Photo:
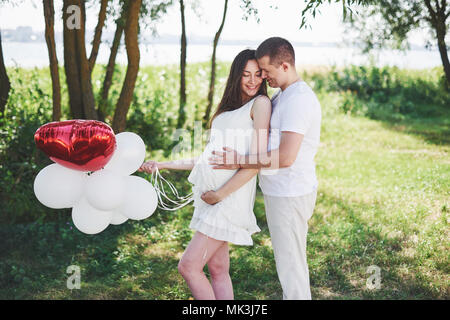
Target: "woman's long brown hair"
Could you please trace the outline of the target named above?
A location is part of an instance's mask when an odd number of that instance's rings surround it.
[[[255,50],[247,49],[240,52],[235,58],[232,64],[223,96],[214,114],[211,118],[208,124],[208,128],[210,128],[215,117],[224,112],[239,109],[243,104],[242,98],[241,81],[243,72],[249,60],[256,60],[255,54]],[[267,87],[266,80],[263,80],[259,89],[255,96],[260,95],[267,95]]]

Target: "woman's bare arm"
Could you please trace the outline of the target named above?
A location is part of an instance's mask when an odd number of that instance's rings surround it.
[[[271,114],[271,103],[268,97],[262,96],[256,99],[253,106],[253,119],[254,127],[251,145],[250,148],[250,154],[262,152],[267,150],[269,130]],[[258,173],[260,169],[240,169],[222,186],[213,194],[202,196],[202,199],[208,203],[212,204],[225,198],[230,194],[240,188],[254,177]]]
[[[199,157],[195,157],[197,158],[169,161],[163,162],[159,162],[151,160],[144,162],[140,168],[139,171],[143,172],[152,173],[158,168],[158,170],[168,169],[171,170],[192,170],[196,162],[198,161]]]
[[[195,157],[197,158],[190,159],[174,160],[175,161],[160,162],[161,165],[163,169],[178,170],[192,170],[199,157]]]
[[[166,169],[171,170],[192,170],[198,160],[199,160],[200,156],[191,159],[187,159],[175,160],[171,161],[159,162],[152,160],[147,161],[143,163],[139,170],[145,172],[149,173],[153,173],[158,167],[158,170],[162,170]],[[209,135],[207,143],[208,144],[210,140],[210,136]]]

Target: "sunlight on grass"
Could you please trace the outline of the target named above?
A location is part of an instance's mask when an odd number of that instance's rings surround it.
[[[316,159],[319,188],[315,211],[309,223],[308,245],[307,250],[313,299],[448,299],[450,284],[449,250],[450,166],[449,121],[445,116],[406,118],[396,121],[375,119],[352,112],[343,112],[342,105],[352,110],[352,93],[317,89],[323,116],[320,147]],[[120,226],[111,226],[99,235],[87,236],[72,228],[70,214],[61,216],[56,222],[2,226],[0,233],[2,240],[0,254],[0,299],[192,299],[191,293],[177,270],[177,264],[193,233],[188,226],[194,208],[190,205],[175,212],[156,211],[153,216],[142,221],[130,221]],[[262,231],[254,236],[254,246],[230,246],[231,273],[236,299],[282,299],[282,293],[276,272],[269,232],[265,218],[263,195],[258,188],[254,211]],[[177,86],[177,66],[141,67],[129,125],[146,133],[144,140],[149,144],[148,155],[157,160],[165,160],[165,154],[149,145],[154,141],[163,144],[162,135],[152,135],[153,130],[167,130],[166,125],[176,117],[177,95],[162,89]],[[207,62],[188,65],[188,124],[199,119],[203,113],[207,92],[205,77],[209,72]],[[72,264],[81,266],[81,290],[66,289],[66,267]],[[166,172],[162,175],[185,193],[190,192],[190,185],[186,181],[189,172]],[[381,288],[371,290],[366,285],[369,266],[378,266],[381,271]],[[219,99],[229,65],[220,63],[215,102]],[[327,76],[330,68],[312,67],[304,72],[315,72]],[[153,125],[157,118],[163,128],[141,127],[142,123]],[[320,83],[320,78],[311,77],[311,84]],[[417,77],[416,73],[402,75]],[[46,78],[45,88],[51,84]]]

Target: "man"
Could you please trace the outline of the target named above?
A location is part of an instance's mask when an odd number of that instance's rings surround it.
[[[278,275],[283,291],[283,299],[311,299],[308,268],[306,256],[306,243],[308,223],[315,206],[318,182],[316,178],[314,157],[317,151],[320,139],[321,108],[318,99],[311,89],[299,76],[295,68],[295,54],[292,45],[284,38],[274,37],[266,40],[256,49],[256,56],[263,75],[271,87],[281,89],[272,97],[272,113],[271,117],[268,152],[260,154],[242,155],[229,148],[224,148],[225,151],[213,151],[210,164],[215,165],[214,169],[262,168],[259,174],[259,185],[263,193],[267,220],[272,242]]]

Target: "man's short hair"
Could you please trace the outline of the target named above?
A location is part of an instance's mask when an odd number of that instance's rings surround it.
[[[292,44],[288,41],[280,37],[272,37],[267,39],[260,44],[256,50],[256,58],[259,59],[265,56],[269,56],[270,60],[270,64],[274,65],[278,67],[281,63],[286,62],[290,64],[295,67],[295,53]]]

